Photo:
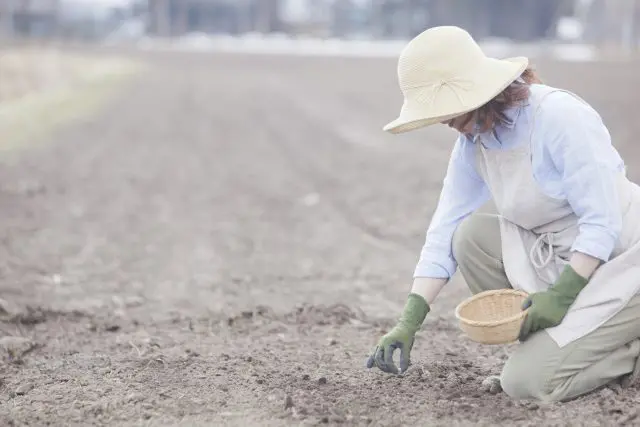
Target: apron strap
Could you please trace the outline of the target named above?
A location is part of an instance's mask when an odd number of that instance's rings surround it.
[[[529,253],[529,257],[532,264],[538,269],[542,269],[546,267],[556,256],[553,244],[554,237],[553,233],[548,232],[542,234],[538,236],[536,240],[532,246]],[[549,253],[547,257],[543,258],[543,251],[542,251],[544,242],[546,243],[549,249]]]

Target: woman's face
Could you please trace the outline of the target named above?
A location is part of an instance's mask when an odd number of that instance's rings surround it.
[[[475,114],[474,112],[470,112],[454,118],[443,122],[442,123],[456,130],[461,133],[471,134],[474,130],[474,126],[475,122],[474,118]]]

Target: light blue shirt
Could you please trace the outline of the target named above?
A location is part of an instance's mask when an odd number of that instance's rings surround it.
[[[535,107],[530,101],[506,111],[509,122],[480,135],[486,148],[499,150],[512,148],[531,141],[532,159],[535,180],[546,195],[558,199],[567,200],[579,219],[579,235],[571,248],[607,262],[617,242],[623,224],[614,182],[615,175],[625,168],[624,162],[612,144],[610,135],[600,116],[595,110],[566,92],[555,92],[547,95],[536,116],[534,137],[530,139],[530,125]],[[490,200],[492,194],[475,167],[476,146],[472,136],[460,134],[452,151],[437,207],[431,221],[413,277],[450,278],[458,268],[452,253],[452,238],[455,230],[462,220]],[[543,85],[531,85],[532,100],[553,88]]]

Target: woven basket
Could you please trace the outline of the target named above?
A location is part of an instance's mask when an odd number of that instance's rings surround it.
[[[522,310],[521,306],[528,294],[522,291],[510,289],[502,289],[479,293],[467,299],[457,306],[455,314],[461,328],[471,340],[484,344],[507,344],[517,341],[521,325],[527,312]]]

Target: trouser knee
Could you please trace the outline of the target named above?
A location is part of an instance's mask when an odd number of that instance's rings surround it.
[[[499,218],[494,215],[478,213],[470,215],[461,222],[454,233],[452,241],[452,253],[467,284],[474,294],[485,290],[506,288],[510,287],[502,263],[502,253]]]
[[[505,363],[500,378],[502,389],[509,397],[515,400],[536,400],[544,402],[554,402],[563,400],[566,396],[563,385],[565,381],[570,381],[572,377],[558,377],[558,369],[561,358],[558,347],[546,332],[540,330],[518,348]]]
[[[478,252],[483,252],[495,258],[501,258],[501,244],[499,220],[497,216],[488,214],[477,213],[469,216],[461,222],[454,233],[452,241],[452,252],[454,257],[459,265],[463,265],[477,258]]]
[[[501,386],[505,394],[514,400],[536,400],[549,402],[553,401],[554,395],[549,388],[550,378],[543,372],[544,370],[529,361],[525,366],[517,361],[509,360],[505,366],[501,374],[500,379]]]
[[[469,255],[473,249],[474,246],[477,246],[478,234],[478,222],[476,215],[470,215],[459,224],[453,236],[452,243],[452,251],[454,258],[459,265],[465,265],[469,259]]]

